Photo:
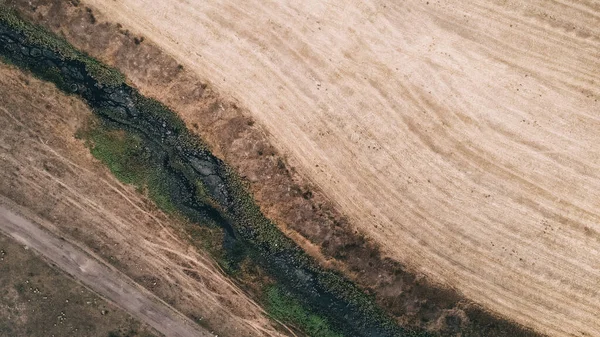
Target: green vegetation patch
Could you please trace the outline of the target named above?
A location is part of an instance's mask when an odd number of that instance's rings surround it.
[[[78,136],[85,139],[92,155],[104,163],[118,180],[124,183],[133,185],[141,192],[148,195],[163,211],[173,214],[177,212],[177,208],[170,200],[166,173],[151,162],[151,154],[143,145],[143,141],[138,135],[119,129],[111,127],[101,122],[94,122],[92,126],[81,132]]]
[[[277,286],[271,286],[265,290],[266,302],[266,309],[271,316],[276,319],[283,322],[297,327],[304,331],[311,337],[343,337],[343,335],[333,330],[326,319],[313,313],[292,296],[284,290]]]

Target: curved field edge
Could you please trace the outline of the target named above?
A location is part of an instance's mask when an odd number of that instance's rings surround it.
[[[374,305],[372,299],[339,274],[323,270],[278,229],[274,224],[263,216],[242,182],[230,168],[209,153],[198,139],[190,134],[176,115],[158,102],[143,97],[135,90],[125,84],[122,75],[72,48],[69,44],[37,27],[29,25],[9,12],[3,12],[0,21],[5,25],[3,53],[8,60],[55,84],[65,92],[76,92],[92,106],[101,121],[92,127],[89,136],[92,153],[105,162],[119,179],[149,191],[149,195],[165,210],[181,214],[194,221],[211,222],[224,228],[223,253],[229,264],[227,269],[233,274],[239,273],[241,262],[254,264],[265,271],[277,284],[276,293],[270,287],[266,292],[266,297],[278,318],[286,319],[315,336],[337,336],[333,329],[350,336],[371,335],[379,336],[408,335],[407,331],[398,327]],[[45,58],[47,62],[39,62],[39,58]]]

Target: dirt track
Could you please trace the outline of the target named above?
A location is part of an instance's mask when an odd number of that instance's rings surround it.
[[[98,260],[74,245],[33,223],[5,205],[0,204],[0,230],[24,245],[35,250],[58,267],[75,278],[94,291],[113,302],[128,312],[167,336],[193,337],[214,335],[201,328],[168,305],[121,273]]]
[[[271,136],[272,141],[302,173],[323,189],[358,226],[383,246],[387,254],[442,283],[451,286],[494,311],[550,335],[600,335],[599,259],[600,255],[600,194],[600,161],[598,127],[599,92],[600,6],[597,2],[529,2],[501,1],[452,3],[411,1],[400,4],[377,1],[340,2],[247,1],[233,5],[223,1],[155,1],[129,0],[117,2],[85,0],[106,15],[154,41],[189,68],[240,102]]]

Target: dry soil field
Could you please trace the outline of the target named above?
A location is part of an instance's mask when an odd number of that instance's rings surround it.
[[[15,240],[27,250],[31,249],[43,257],[56,268],[61,270],[101,296],[123,309],[117,317],[127,317],[132,315],[164,335],[176,337],[213,337],[213,333],[200,327],[138,284],[76,244],[71,243],[65,238],[48,231],[37,223],[40,219],[30,220],[36,216],[29,213],[27,209],[20,208],[9,200],[0,197],[0,231]],[[85,315],[77,315],[77,311],[71,311],[68,315],[64,309],[58,315],[58,321],[53,327],[63,327],[67,315],[86,323],[83,328],[67,324],[71,331],[57,331],[58,334],[79,335],[89,334],[101,337],[98,326],[102,327],[101,321],[87,320]],[[48,334],[48,328],[52,327],[51,313],[59,310],[61,305],[53,304],[31,309],[32,312],[45,318],[38,319],[37,328]],[[51,277],[40,277],[39,284],[58,293],[69,289],[69,281],[57,279],[54,284],[65,284],[55,288]],[[24,319],[13,313],[1,316],[10,323],[28,321],[27,312],[20,313]],[[16,289],[32,287],[26,279],[24,284],[21,282],[16,285]],[[13,264],[5,267],[7,274],[16,273],[10,269],[20,269]],[[82,305],[82,300],[76,297],[69,300],[67,296],[65,303],[74,302]],[[35,294],[43,294],[37,287],[31,290]],[[113,330],[106,335],[110,337],[118,333]],[[136,328],[130,327],[131,335],[136,334]],[[106,315],[109,310],[100,310],[100,315]],[[40,295],[41,299],[45,300],[52,296]],[[39,331],[27,334],[32,337]],[[34,303],[46,302],[38,299]],[[31,304],[31,298],[26,303]],[[11,283],[5,284],[10,287]]]
[[[27,245],[0,234],[0,305],[0,337],[76,336],[147,337],[160,336],[141,324],[119,308],[107,302],[96,294],[77,283],[66,275],[52,268]],[[4,225],[3,218],[0,225]]]
[[[593,1],[336,1],[208,1],[82,0],[86,4],[158,44],[186,67],[238,102],[267,131],[271,141],[298,171],[325,192],[356,227],[381,244],[387,255],[507,317],[550,335],[596,336],[600,334],[600,294],[597,286],[600,280],[600,173],[599,128],[600,92],[600,3]]]

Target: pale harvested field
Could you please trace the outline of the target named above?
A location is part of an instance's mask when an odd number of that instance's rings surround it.
[[[426,1],[205,1],[83,0],[112,19],[152,40],[226,95],[233,97],[267,130],[275,146],[289,157],[290,163],[327,193],[360,229],[379,242],[387,254],[510,319],[552,335],[600,336],[600,211],[599,95],[600,67],[600,1],[464,1],[460,2]]]

